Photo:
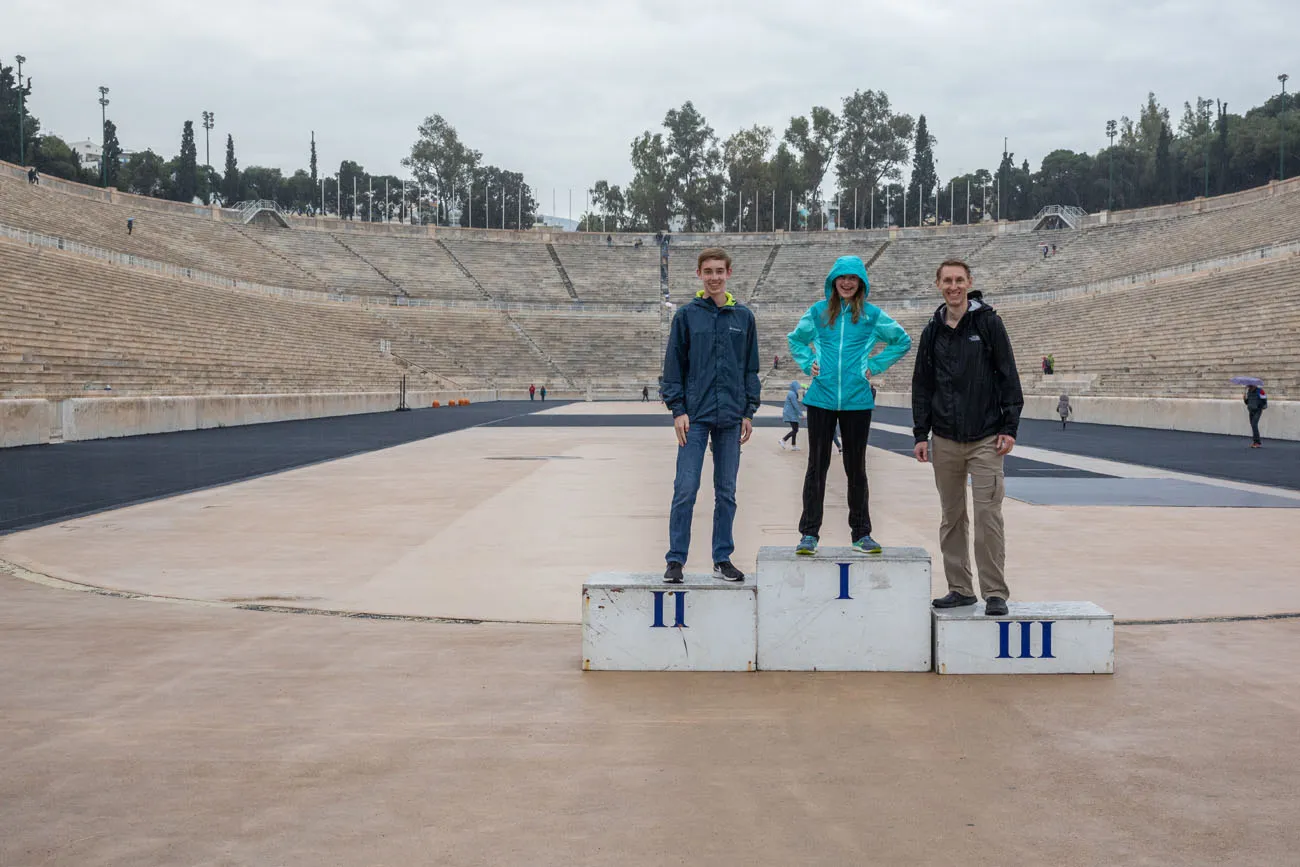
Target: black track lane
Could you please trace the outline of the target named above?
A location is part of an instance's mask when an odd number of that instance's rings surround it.
[[[486,423],[514,427],[668,427],[669,415],[533,415],[562,402],[510,401],[458,407],[381,413],[0,450],[0,534],[87,514],[393,446]],[[1266,440],[1264,449],[1250,450],[1247,437],[1072,423],[1063,432],[1058,422],[1023,420],[1018,443],[1071,454],[1300,490],[1300,442]],[[1088,476],[1094,474],[1011,456],[1006,469],[1011,476]],[[902,454],[910,452],[910,436],[874,429],[871,445]],[[879,406],[876,421],[910,427],[910,410]],[[759,436],[786,427],[778,419],[758,419]]]
[[[561,402],[502,401],[447,407],[356,415],[17,448],[0,449],[0,534],[100,511],[398,445],[555,406]]]

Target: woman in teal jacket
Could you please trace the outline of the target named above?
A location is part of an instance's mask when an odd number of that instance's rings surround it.
[[[843,461],[848,481],[849,522],[853,547],[864,553],[880,553],[882,547],[872,539],[865,455],[874,403],[870,377],[883,373],[911,348],[911,340],[902,327],[880,309],[867,302],[869,278],[862,260],[856,256],[839,257],[825,280],[825,299],[811,306],[787,338],[791,355],[804,372],[814,377],[804,398],[808,424],[808,462],[803,491],[803,509],[799,527],[802,538],[795,553],[811,556],[816,551],[822,520],[826,478],[831,458],[831,443],[838,422],[843,438]],[[884,346],[879,353],[871,355],[877,344]]]

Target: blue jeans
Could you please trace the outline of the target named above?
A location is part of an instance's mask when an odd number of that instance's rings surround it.
[[[711,436],[713,445],[714,484],[715,496],[712,556],[715,563],[729,560],[734,549],[733,526],[736,509],[736,480],[739,466],[741,429],[739,424],[723,427],[697,422],[691,424],[686,445],[678,448],[674,489],[670,518],[670,549],[665,557],[668,562],[686,563],[689,548],[694,507],[700,483],[705,452]]]

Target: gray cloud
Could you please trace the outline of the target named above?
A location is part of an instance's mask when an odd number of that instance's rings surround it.
[[[110,85],[111,112],[125,147],[175,153],[183,120],[214,110],[213,163],[222,163],[226,132],[234,134],[241,165],[306,166],[310,130],[316,132],[322,168],[332,172],[342,158],[356,159],[373,172],[397,172],[422,117],[437,112],[448,118],[488,162],[524,172],[548,211],[553,187],[564,212],[566,191],[602,178],[621,183],[629,179],[628,142],[644,129],[658,127],[665,111],[691,98],[721,136],[757,122],[781,132],[790,117],[818,104],[834,107],[856,88],[884,89],[898,111],[928,115],[941,176],[996,166],[1005,134],[1011,150],[1034,165],[1054,147],[1097,150],[1107,118],[1136,114],[1149,89],[1179,117],[1183,101],[1203,95],[1225,99],[1235,111],[1261,102],[1276,90],[1276,74],[1298,57],[1291,34],[1300,31],[1300,5],[1286,0],[1246,0],[1229,8],[1209,0],[1156,4],[1099,0],[1086,4],[1046,4],[1015,0],[845,3],[813,0],[615,2],[504,0],[410,3],[395,0],[201,3],[122,0],[105,3],[10,0],[1,52],[25,54],[36,85],[31,107],[48,130],[72,139],[98,136],[97,85]]]

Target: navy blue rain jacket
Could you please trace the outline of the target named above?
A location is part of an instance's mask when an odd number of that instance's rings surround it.
[[[744,418],[752,418],[760,404],[759,356],[757,332],[753,313],[727,293],[726,305],[719,307],[701,291],[692,302],[681,307],[673,317],[663,367],[661,397],[675,417],[685,414],[694,422],[726,427],[738,424]]]

